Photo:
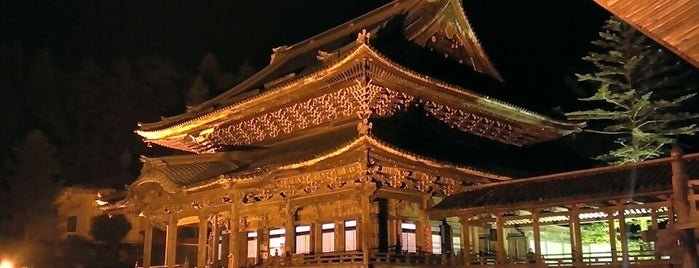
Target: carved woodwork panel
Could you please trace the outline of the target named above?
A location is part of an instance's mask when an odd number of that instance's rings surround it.
[[[365,168],[359,163],[354,163],[349,165],[298,175],[276,179],[260,187],[248,190],[242,195],[242,202],[246,204],[251,204],[267,200],[279,200],[286,199],[313,194],[318,194],[330,192],[342,189],[349,185],[354,185],[360,183],[359,179],[364,173]]]
[[[388,166],[376,165],[373,169],[374,178],[378,183],[384,187],[388,187],[398,189],[414,190],[419,192],[428,193],[438,196],[448,196],[456,192],[461,190],[462,186],[459,179],[431,175],[421,171],[413,170],[408,170],[393,166]]]

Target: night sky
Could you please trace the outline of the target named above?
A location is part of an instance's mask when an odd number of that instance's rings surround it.
[[[268,62],[271,48],[296,43],[389,2],[385,0],[327,1],[314,0],[304,1],[279,0],[271,1],[118,1],[112,0],[92,1],[5,0],[0,3],[0,37],[4,40],[21,40],[26,48],[31,50],[50,48],[61,61],[89,58],[101,60],[155,54],[174,58],[182,63],[195,66],[206,52],[213,52],[223,69],[232,68],[244,60],[249,60],[258,68]],[[571,67],[580,63],[580,59],[589,49],[589,41],[595,38],[601,24],[610,15],[591,0],[557,1],[553,0],[518,1],[496,0],[466,0],[464,5],[473,26],[484,47],[507,80],[522,80],[530,84],[539,84],[553,73],[556,78],[566,75]]]
[[[135,58],[147,55],[160,55],[195,70],[206,52],[214,53],[222,70],[233,70],[244,61],[249,61],[257,70],[268,63],[272,47],[296,43],[389,2],[385,0],[323,1],[318,0],[296,1],[287,0],[265,1],[191,1],[140,0],[136,1],[112,0],[86,1],[60,0],[5,0],[0,3],[0,41],[21,43],[25,53],[31,54],[41,50],[50,50],[57,65],[65,69],[75,68],[81,60],[92,59],[98,62],[110,62],[120,58]],[[505,101],[544,113],[549,113],[579,98],[565,81],[576,72],[589,68],[581,59],[591,48],[590,41],[596,38],[602,24],[610,15],[591,0],[541,0],[523,1],[501,0],[463,0],[467,15],[481,43],[512,91],[501,93]],[[138,117],[124,133],[131,133],[136,127],[136,121],[149,121]]]

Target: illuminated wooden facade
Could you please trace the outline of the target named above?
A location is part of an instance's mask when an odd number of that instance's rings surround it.
[[[190,109],[185,113],[156,122],[139,124],[137,132],[146,142],[184,151],[190,154],[153,158],[143,157],[142,175],[128,187],[127,198],[102,206],[108,213],[128,213],[145,217],[153,224],[144,230],[143,268],[152,266],[153,227],[166,231],[165,266],[172,267],[190,261],[189,266],[238,267],[253,265],[274,266],[302,266],[341,265],[349,267],[396,267],[409,263],[463,265],[461,224],[451,219],[429,219],[428,209],[441,199],[478,184],[505,181],[511,178],[489,171],[409,151],[391,142],[408,132],[421,134],[420,142],[429,144],[440,138],[440,132],[455,131],[462,135],[517,146],[546,141],[579,131],[582,125],[558,121],[525,109],[475,93],[470,85],[424,74],[400,63],[382,49],[396,42],[428,54],[437,61],[469,67],[471,76],[487,85],[500,83],[502,79],[478,42],[469,24],[459,0],[402,0],[393,2],[337,27],[294,45],[275,48],[268,66],[225,93]],[[439,122],[441,129],[407,128],[401,123],[417,115]]]
[[[692,0],[675,0],[641,1],[601,0],[593,0],[599,5],[631,25],[643,33],[699,69],[699,26],[699,2]]]

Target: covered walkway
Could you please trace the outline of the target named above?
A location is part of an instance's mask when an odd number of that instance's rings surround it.
[[[694,230],[699,224],[694,186],[699,184],[699,154],[683,155],[678,151],[673,151],[673,156],[630,165],[597,168],[476,186],[464,192],[447,197],[433,208],[430,215],[431,219],[457,217],[464,226],[461,239],[467,266],[526,267],[561,266],[578,267],[593,265],[603,265],[607,267],[697,267],[681,265],[687,261],[696,262],[696,250],[689,245],[695,245]]]

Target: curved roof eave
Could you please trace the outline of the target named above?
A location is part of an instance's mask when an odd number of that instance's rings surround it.
[[[338,147],[320,154],[311,157],[307,159],[286,163],[282,163],[272,166],[256,168],[253,172],[245,172],[239,175],[232,175],[222,174],[225,178],[218,176],[216,178],[190,185],[183,186],[181,190],[188,192],[204,189],[219,185],[226,185],[234,187],[236,181],[241,181],[251,182],[262,178],[273,177],[280,172],[286,172],[294,170],[306,169],[319,163],[354,150],[363,146],[368,146],[399,157],[424,165],[432,170],[444,169],[454,173],[478,177],[494,182],[512,180],[509,177],[487,172],[463,165],[450,163],[412,153],[395,147],[388,144],[371,135],[367,136],[362,135]],[[227,181],[232,182],[227,185]]]
[[[559,130],[562,136],[579,131],[585,124],[567,122],[555,120],[521,107],[483,95],[480,95],[461,87],[433,78],[423,75],[402,66],[381,54],[366,43],[360,43],[354,50],[325,68],[282,84],[262,93],[218,109],[174,126],[154,131],[135,131],[147,140],[145,141],[161,144],[158,140],[187,136],[188,133],[220,119],[227,118],[236,111],[245,111],[247,106],[257,102],[264,102],[264,99],[274,97],[275,94],[314,83],[320,83],[327,78],[329,73],[342,68],[345,64],[353,64],[351,60],[363,56],[368,56],[388,66],[393,66],[403,75],[426,85],[432,85],[461,98],[474,101],[470,105],[479,105],[481,110],[488,111],[493,114],[511,118],[515,116],[516,120],[523,123],[540,123],[544,122],[550,126]],[[187,150],[182,148],[175,149]]]

